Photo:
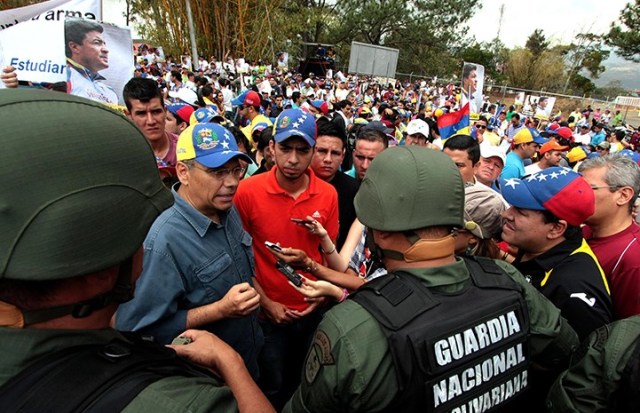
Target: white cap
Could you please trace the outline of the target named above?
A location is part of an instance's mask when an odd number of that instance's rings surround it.
[[[506,162],[506,157],[503,151],[498,147],[490,145],[480,145],[481,157],[486,158],[497,157],[502,160],[503,166],[504,166]]]
[[[429,126],[425,121],[418,119],[413,120],[407,125],[406,132],[408,135],[421,134],[426,138],[429,138]]]
[[[198,98],[196,92],[193,91],[185,87],[184,87],[176,91],[170,91],[169,94],[170,97],[177,99],[183,102],[194,106],[198,106]]]

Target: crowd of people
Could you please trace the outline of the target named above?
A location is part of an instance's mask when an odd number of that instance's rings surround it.
[[[82,383],[69,406],[117,406],[124,411],[240,411],[245,412],[425,411],[629,411],[636,408],[640,346],[640,227],[635,221],[640,182],[639,129],[591,108],[545,119],[488,99],[468,127],[450,136],[441,136],[437,118],[460,109],[467,94],[476,93],[474,79],[459,85],[423,81],[383,84],[367,76],[295,73],[280,65],[200,61],[195,72],[187,58],[176,64],[142,47],[134,74],[122,91],[124,116],[99,104],[61,93],[21,89],[13,68],[4,68],[1,79],[10,90],[0,92],[1,117],[8,132],[2,166],[10,180],[3,207],[0,261],[0,324],[7,356],[0,364],[0,404],[14,409],[63,411],[64,397],[23,389],[43,389],[53,376],[58,382]],[[123,366],[110,378],[96,379],[81,370],[113,371],[111,365]],[[103,355],[98,362],[79,357],[80,349]]]

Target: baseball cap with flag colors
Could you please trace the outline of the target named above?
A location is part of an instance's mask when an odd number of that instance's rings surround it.
[[[523,128],[515,134],[513,140],[513,144],[516,145],[526,143],[534,142],[540,145],[544,144],[549,140],[542,138],[537,130],[533,128]]]
[[[595,212],[595,201],[594,192],[590,185],[584,180],[580,174],[567,168],[557,167],[551,167],[522,179],[513,178],[501,181],[501,187],[502,195],[508,203],[518,208],[533,210],[547,210],[560,219],[567,221],[570,225],[579,226]]]
[[[219,124],[211,123],[197,123],[188,127],[180,134],[176,148],[177,158],[178,161],[195,160],[206,167],[215,168],[222,166],[234,157],[240,157],[247,162],[252,163],[251,158],[244,153],[239,151],[235,138],[228,130]]]
[[[298,109],[289,109],[282,112],[278,117],[274,125],[274,138],[276,143],[280,143],[293,136],[301,136],[312,148],[315,144],[315,140],[317,133],[316,123],[313,115]]]

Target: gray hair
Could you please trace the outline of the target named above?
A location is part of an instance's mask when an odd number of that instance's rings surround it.
[[[629,204],[630,212],[633,208],[634,203],[640,192],[640,166],[629,157],[615,153],[607,155],[596,157],[586,160],[579,166],[580,174],[586,170],[605,167],[606,171],[604,177],[605,182],[609,186],[617,188],[628,186],[632,188],[634,192],[634,196]]]

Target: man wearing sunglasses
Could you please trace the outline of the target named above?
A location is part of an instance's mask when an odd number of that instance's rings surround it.
[[[157,217],[144,242],[143,272],[136,285],[136,298],[120,307],[116,315],[116,329],[124,331],[137,331],[152,335],[161,343],[167,344],[187,329],[196,328],[211,331],[240,353],[252,377],[257,378],[257,357],[263,342],[263,336],[256,319],[260,296],[253,287],[252,278],[254,274],[251,238],[243,229],[241,220],[233,204],[234,195],[245,170],[240,163],[240,159],[252,162],[247,155],[239,151],[233,134],[220,125],[211,123],[197,123],[184,130],[178,139],[176,172],[179,182],[172,189],[175,204]]]

